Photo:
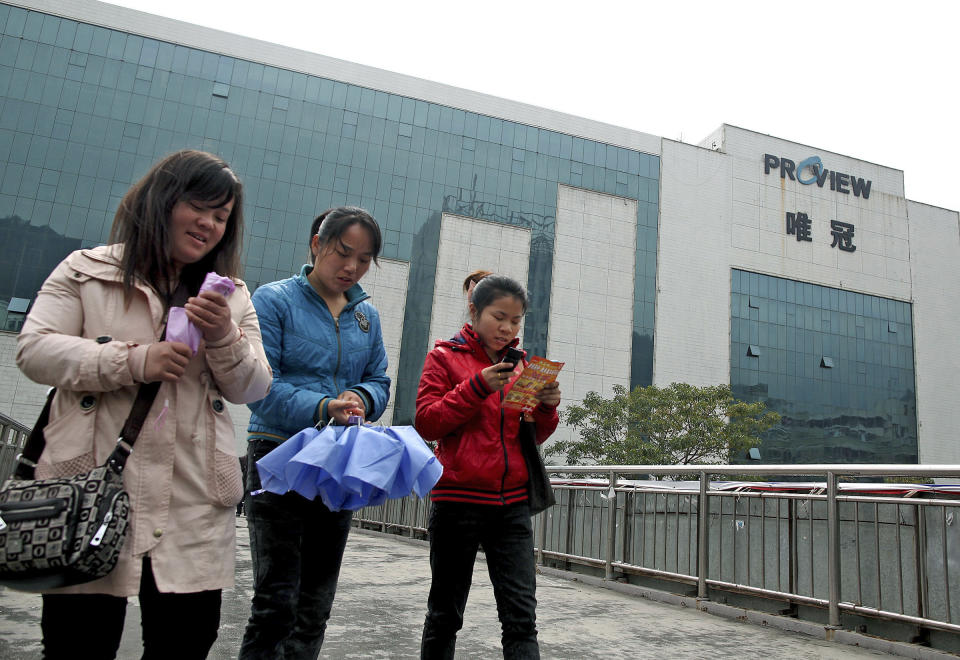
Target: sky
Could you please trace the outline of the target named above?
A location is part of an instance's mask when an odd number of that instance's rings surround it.
[[[674,0],[647,3],[639,0],[572,2],[529,0],[470,2],[350,0],[327,2],[316,0],[111,0],[116,4],[200,25],[560,111],[694,144],[725,123],[904,171],[906,198],[954,210],[960,209],[960,188],[954,181],[960,137],[957,125],[960,3],[922,0],[817,2],[812,0],[717,2]]]

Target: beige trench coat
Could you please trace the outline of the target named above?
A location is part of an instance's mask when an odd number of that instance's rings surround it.
[[[72,593],[101,593],[127,597],[138,593],[144,555],[149,555],[160,592],[191,592],[226,588],[234,585],[235,506],[244,494],[233,427],[223,400],[239,404],[258,400],[267,394],[273,376],[264,352],[256,313],[245,285],[240,281],[228,301],[236,327],[223,341],[202,344],[178,382],[162,384],[124,471],[124,483],[131,500],[131,523],[116,569],[100,580],[58,591]],[[58,387],[45,433],[46,446],[36,469],[37,478],[73,475],[104,464],[130,411],[143,375],[147,346],[159,340],[164,321],[164,305],[152,288],[138,283],[127,308],[118,263],[123,247],[115,245],[74,252],[61,263],[45,282],[19,336],[16,360],[23,372],[34,381]]]

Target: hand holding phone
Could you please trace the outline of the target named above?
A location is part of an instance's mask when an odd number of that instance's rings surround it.
[[[501,359],[501,363],[510,363],[514,369],[518,363],[522,363],[523,355],[524,355],[523,351],[513,347],[508,347]]]
[[[509,362],[501,361],[483,369],[480,373],[490,391],[501,391],[510,381],[513,375],[513,364]]]

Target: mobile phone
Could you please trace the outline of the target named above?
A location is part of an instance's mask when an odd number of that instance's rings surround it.
[[[517,364],[521,362],[524,354],[523,351],[513,347],[508,347],[501,360],[502,363],[510,363],[514,369]]]

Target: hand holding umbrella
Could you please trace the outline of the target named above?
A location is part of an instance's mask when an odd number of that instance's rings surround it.
[[[327,405],[327,412],[329,417],[337,424],[344,425],[355,423],[362,423],[365,417],[365,403],[360,395],[355,392],[347,390],[338,395],[337,399],[330,400]],[[359,417],[359,420],[351,420],[350,417]]]

